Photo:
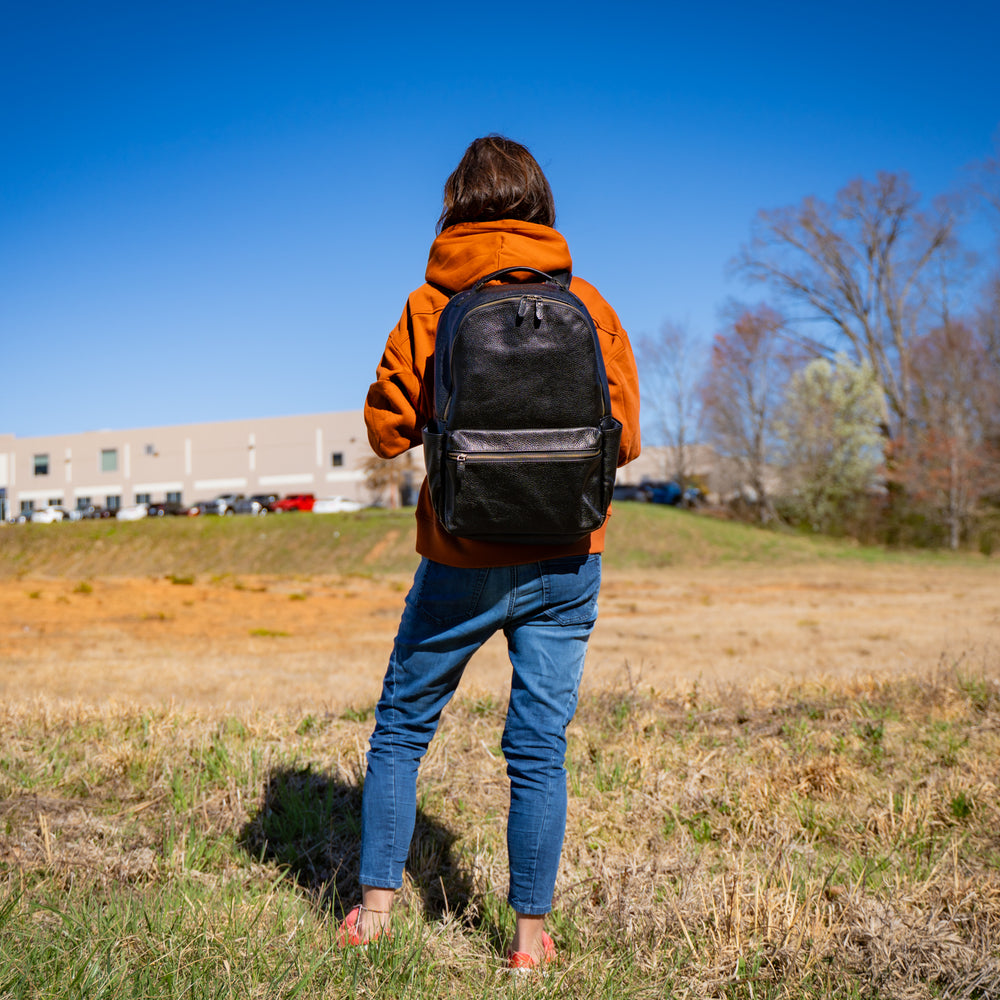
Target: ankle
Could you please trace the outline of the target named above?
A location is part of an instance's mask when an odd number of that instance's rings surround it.
[[[367,940],[387,926],[389,922],[389,910],[375,910],[361,905],[357,923],[359,935],[363,940]]]
[[[511,945],[511,951],[527,954],[540,963],[545,957],[545,947],[543,938],[544,916],[532,916],[517,914],[514,936]]]
[[[358,921],[359,929],[363,937],[368,937],[373,933],[381,930],[388,925],[395,894],[394,890],[362,886],[362,899]]]

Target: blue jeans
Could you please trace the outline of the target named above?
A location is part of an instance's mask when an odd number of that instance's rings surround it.
[[[567,797],[565,768],[566,729],[575,711],[588,639],[596,619],[601,570],[600,555],[567,557],[501,568],[462,569],[422,560],[408,595],[376,711],[363,794],[360,884],[384,889],[399,889],[415,823],[417,770],[445,707],[457,687],[469,659],[492,634],[503,628],[513,670],[509,702],[502,742],[511,787],[507,835],[510,877],[508,900],[517,913],[540,916],[550,911],[565,829]]]

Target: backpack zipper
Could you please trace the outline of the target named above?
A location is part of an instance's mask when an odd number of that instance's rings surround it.
[[[463,462],[467,460],[478,461],[531,460],[550,461],[570,460],[598,456],[601,448],[592,448],[570,451],[533,451],[519,452],[515,451],[495,452],[470,452],[448,451],[447,458]]]
[[[538,317],[538,300],[543,296],[521,293],[500,294],[488,301],[481,302],[468,310],[466,317],[470,316],[484,308],[491,308],[499,302],[518,301],[518,318],[523,318],[526,308],[526,301],[532,301],[536,308],[535,312]],[[586,317],[582,310],[570,301],[560,300],[563,306],[578,316],[586,323]]]
[[[447,459],[456,461],[457,480],[461,480],[467,463],[516,461],[539,462],[560,462],[599,457],[602,449],[596,448],[569,451],[477,452],[472,453],[457,451],[447,451]]]

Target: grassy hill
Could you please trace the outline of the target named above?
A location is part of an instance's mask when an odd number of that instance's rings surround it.
[[[355,514],[273,516],[266,518],[169,518],[135,522],[93,521],[0,527],[0,576],[142,576],[168,574],[363,574],[410,573],[415,565],[413,510],[398,511],[369,510]],[[658,505],[619,503],[609,526],[606,565],[610,568],[692,567],[736,563],[790,564],[833,559],[909,561],[966,560],[982,564],[982,557],[924,553],[904,553],[728,522]]]

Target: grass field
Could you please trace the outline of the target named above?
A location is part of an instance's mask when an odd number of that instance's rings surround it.
[[[569,734],[569,826],[550,928],[562,959],[546,978],[510,979],[500,968],[510,930],[503,835],[506,787],[499,746],[504,700],[482,690],[457,697],[422,768],[420,812],[393,941],[341,955],[332,944],[337,919],[357,897],[358,823],[364,748],[373,721],[365,701],[305,711],[279,706],[249,710],[8,696],[0,704],[0,997],[556,997],[895,998],[1000,997],[1000,664],[995,647],[953,658],[915,672],[705,685],[695,680],[654,691],[628,674],[586,692]],[[304,576],[331,570],[375,577],[412,568],[410,515],[160,524],[22,526],[0,533],[0,575],[17,582],[35,609],[58,577],[79,604],[100,598],[106,576],[291,573],[286,606],[300,610]],[[996,571],[987,560],[883,553],[624,505],[618,517],[617,587],[629,575],[740,566],[742,584],[771,568],[872,564],[875,573],[912,569],[924,587],[959,566],[964,581]],[[102,647],[110,664],[117,638]]]
[[[120,576],[226,574],[352,574],[375,575],[411,573],[415,565],[413,512],[371,510],[349,515],[273,515],[266,518],[168,518],[131,522],[104,520],[0,527],[0,578],[32,576]],[[979,555],[955,556],[938,552],[896,552],[813,536],[762,530],[738,523],[698,516],[666,506],[636,503],[619,503],[609,524],[605,564],[612,569],[650,569],[729,565],[795,565],[823,560],[901,565],[989,565],[992,561]]]

